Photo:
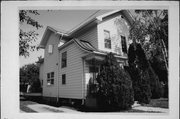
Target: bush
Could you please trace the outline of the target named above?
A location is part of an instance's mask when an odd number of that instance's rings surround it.
[[[151,67],[149,67],[148,70],[150,83],[152,96],[151,98],[154,99],[160,98],[162,95],[162,89],[158,76],[156,75]]]
[[[104,109],[126,109],[131,108],[131,106],[134,102],[134,98],[132,84],[130,77],[123,69],[119,67],[119,65],[116,60],[116,59],[111,52],[110,54],[107,55],[103,63],[100,68],[100,72],[97,77],[98,87],[96,98],[97,98],[97,102],[99,106],[100,107]]]
[[[38,81],[34,81],[32,85],[30,90],[31,90],[32,93],[41,93],[42,91],[40,80],[36,80]]]
[[[143,71],[145,70],[140,70],[136,68],[132,68],[132,66],[130,70],[129,68],[128,71],[130,74],[132,81],[133,88],[134,92],[134,100],[138,101],[140,103],[149,103],[151,98],[152,92],[151,94],[151,89],[149,79],[148,81],[149,77],[148,72],[147,70]]]
[[[168,90],[168,82],[166,82],[164,86],[164,92],[163,96],[164,98],[168,98],[168,93],[169,95]]]

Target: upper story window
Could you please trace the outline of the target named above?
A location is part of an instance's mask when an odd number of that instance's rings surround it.
[[[53,53],[53,45],[48,45],[48,53],[51,54]]]
[[[49,72],[51,73],[47,73],[47,85],[51,85],[54,84],[54,72]]]
[[[110,32],[106,30],[104,30],[104,38],[105,48],[111,49],[111,45]]]
[[[122,50],[123,53],[127,53],[127,48],[126,37],[125,36],[121,36],[121,40]]]
[[[63,52],[62,54],[61,63],[61,67],[63,68],[67,66],[67,52]]]

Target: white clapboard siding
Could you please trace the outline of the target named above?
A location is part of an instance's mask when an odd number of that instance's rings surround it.
[[[88,41],[88,42],[92,44],[90,45],[92,45],[96,48],[98,49],[98,43],[97,39],[98,41],[97,36],[97,26],[95,26],[83,32],[82,35],[81,34],[78,38],[82,40]]]
[[[57,97],[57,86],[58,70],[58,64],[57,66],[58,60],[58,36],[53,33],[51,33],[49,37],[49,39],[45,48],[44,57],[44,62],[43,79],[43,96],[48,97]],[[54,85],[47,85],[47,73],[51,73],[49,72],[54,72]],[[49,44],[50,46],[51,44],[53,48],[52,49],[52,53],[48,53]]]
[[[117,28],[114,23],[114,22],[117,17],[113,18],[112,18],[106,21],[99,24],[98,23],[97,29],[98,27],[98,46],[99,50],[102,50],[103,51],[116,53],[120,55],[124,55],[122,51],[121,40],[120,34],[121,35],[126,37],[127,48],[129,47],[128,45],[129,29],[127,25],[126,24],[122,24],[123,28],[122,26],[121,31],[118,35],[117,30]],[[110,32],[111,42],[111,49],[105,48],[104,35],[104,30],[106,30]],[[120,49],[118,53],[116,50],[116,47],[114,46],[116,46]]]
[[[59,79],[59,85],[60,83],[59,90],[59,97],[62,98],[69,98],[82,99],[84,94],[83,71],[83,66],[82,57],[88,54],[81,49],[74,43],[73,43],[68,46],[60,51],[60,64],[61,66],[61,59],[62,53],[66,51],[67,53],[67,67],[63,68],[60,66]],[[62,74],[66,74],[66,84],[64,85],[62,85]]]

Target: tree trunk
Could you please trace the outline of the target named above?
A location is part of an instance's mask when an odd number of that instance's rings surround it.
[[[164,39],[161,39],[162,49],[163,57],[165,62],[165,66],[168,72],[168,56],[167,49],[163,40]]]

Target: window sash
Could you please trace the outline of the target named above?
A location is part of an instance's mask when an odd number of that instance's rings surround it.
[[[48,53],[51,54],[53,53],[53,45],[49,45],[48,48]]]
[[[126,38],[125,36],[121,36],[121,42],[122,48],[122,52],[127,53],[127,49]]]
[[[111,40],[109,39],[105,39],[105,48],[107,48],[111,49]]]
[[[67,66],[67,52],[63,52],[62,55],[62,59],[61,62],[62,60],[61,64],[62,69],[63,68]]]
[[[50,72],[52,73],[47,73],[47,85],[51,85],[54,84],[54,72]]]
[[[111,49],[111,44],[110,31],[104,30],[104,38],[105,48]]]
[[[62,74],[62,83],[63,85],[66,84],[66,74]]]

